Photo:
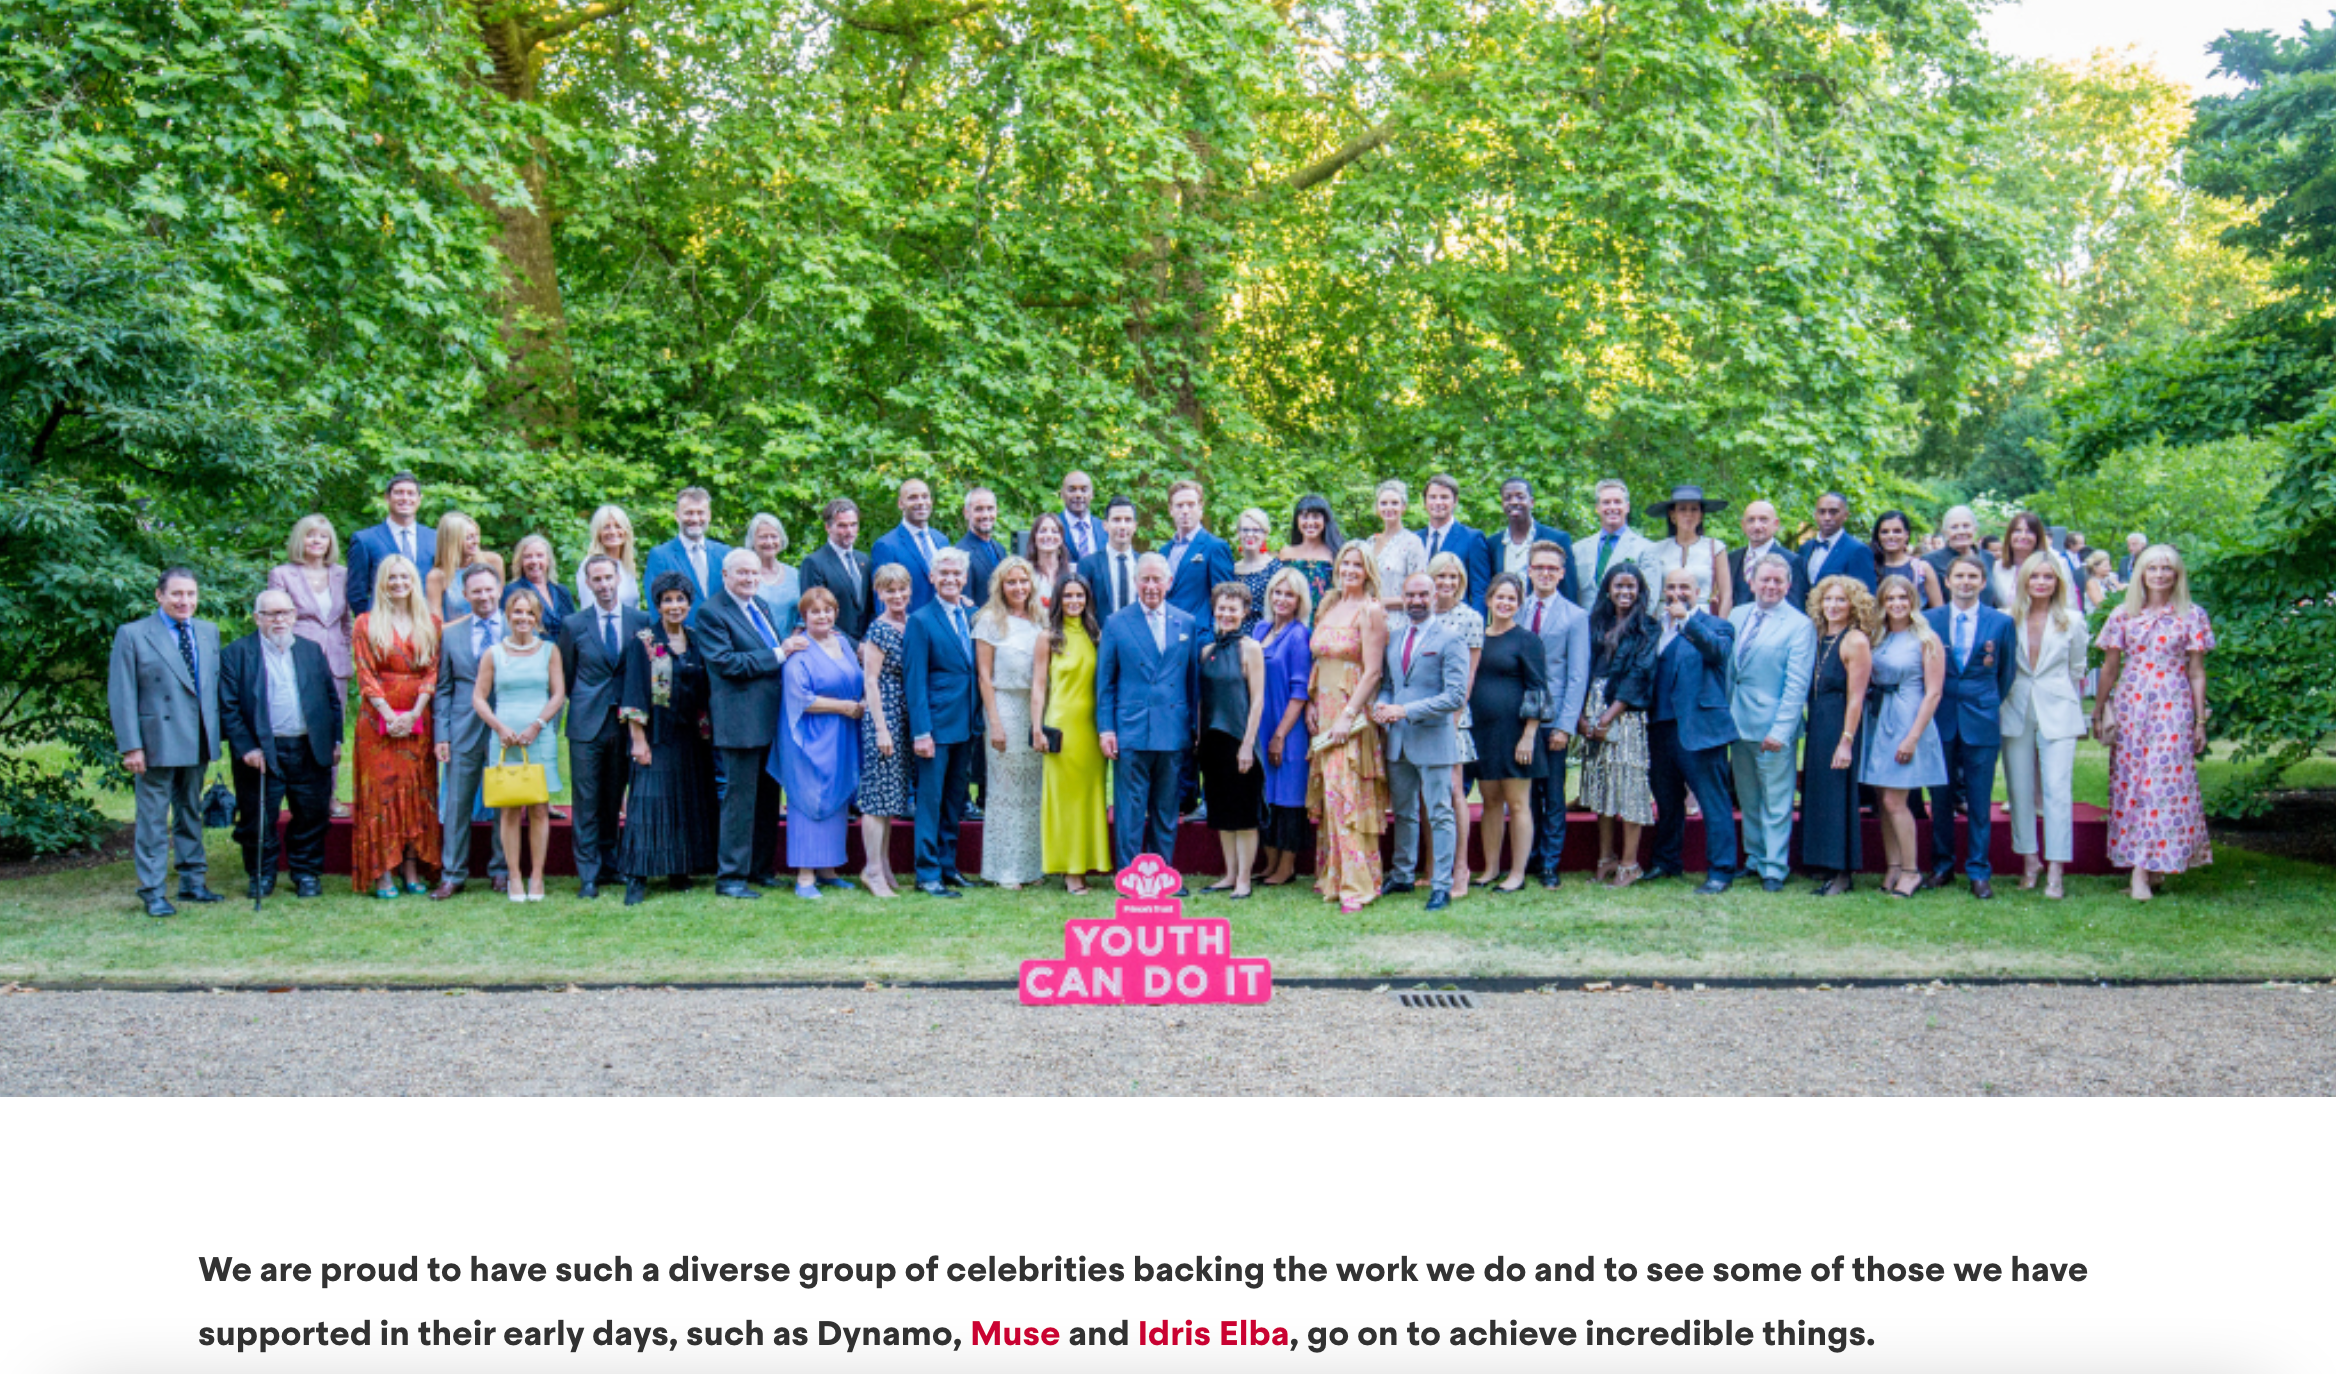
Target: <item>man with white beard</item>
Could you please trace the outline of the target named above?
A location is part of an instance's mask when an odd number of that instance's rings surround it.
[[[320,646],[293,633],[296,610],[287,593],[273,589],[261,593],[254,605],[255,631],[222,649],[219,662],[219,715],[232,764],[235,799],[235,837],[242,849],[249,894],[256,899],[273,892],[279,857],[290,871],[297,897],[319,896],[333,787],[343,732],[343,704]],[[278,810],[288,801],[291,820],[281,846],[274,838]],[[267,864],[260,863],[263,838]]]

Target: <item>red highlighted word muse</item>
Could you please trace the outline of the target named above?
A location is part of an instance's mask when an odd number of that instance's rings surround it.
[[[1229,920],[1219,917],[1186,918],[1181,900],[1171,895],[1181,887],[1181,876],[1157,855],[1143,854],[1116,877],[1119,898],[1112,919],[1073,919],[1065,922],[1065,958],[1025,960],[1020,969],[1020,999],[1024,1005],[1266,1003],[1272,992],[1270,960],[1231,956]]]

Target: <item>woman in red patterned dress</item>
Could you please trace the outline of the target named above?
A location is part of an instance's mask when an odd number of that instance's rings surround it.
[[[2211,863],[2211,851],[2195,761],[2205,747],[2208,715],[2204,655],[2216,645],[2207,614],[2191,603],[2184,564],[2170,545],[2152,545],[2136,560],[2123,604],[2108,618],[2096,642],[2103,651],[2094,734],[2111,742],[2111,803],[2108,834],[2109,862],[2131,868],[2131,897],[2146,901],[2166,875]]]
[[[355,810],[352,839],[352,879],[354,890],[386,899],[404,893],[418,895],[428,891],[422,874],[437,877],[441,832],[436,810],[436,765],[432,747],[433,695],[438,676],[441,620],[426,604],[423,579],[410,561],[393,554],[378,566],[372,610],[357,618],[352,630],[354,666],[362,704],[355,737]]]

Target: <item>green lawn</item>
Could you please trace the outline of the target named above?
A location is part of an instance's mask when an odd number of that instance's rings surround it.
[[[1745,883],[1724,897],[1702,898],[1677,881],[1615,894],[1573,878],[1557,894],[1472,895],[1431,918],[1417,896],[1387,900],[1349,918],[1297,887],[1237,904],[1196,897],[1192,906],[1235,919],[1235,952],[1271,956],[1280,975],[1390,978],[1486,976],[1667,978],[1786,976],[1850,979],[2009,976],[2070,979],[2171,977],[2326,978],[2336,975],[2336,870],[2221,847],[2215,865],[2178,880],[2147,906],[2127,900],[2120,877],[2071,878],[2069,900],[2053,903],[2004,881],[1993,904],[1951,890],[1898,901],[1869,888],[1844,899],[1815,899],[1801,881],[1781,895]],[[809,903],[780,890],[750,904],[662,891],[629,911],[614,892],[587,904],[561,879],[543,904],[515,905],[478,886],[456,902],[374,901],[332,878],[325,898],[301,903],[281,894],[257,917],[246,902],[230,902],[156,922],[138,912],[127,862],[0,884],[0,979],[139,983],[503,983],[1012,978],[1021,958],[1059,955],[1064,918],[1108,912],[1108,897],[980,890],[952,903],[911,895],[886,903],[855,891]],[[222,891],[240,890],[238,856],[223,832],[214,832],[211,861]],[[2079,795],[2100,796],[2104,761],[2091,752],[2080,761]]]

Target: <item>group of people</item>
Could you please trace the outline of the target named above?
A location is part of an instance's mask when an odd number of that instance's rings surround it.
[[[198,807],[204,769],[224,743],[233,764],[239,838],[253,895],[274,889],[276,815],[289,806],[281,856],[301,896],[318,892],[350,683],[356,683],[352,873],[359,891],[450,899],[469,881],[471,823],[488,768],[523,760],[559,790],[563,732],[580,895],[619,881],[632,904],[659,878],[747,900],[788,884],[804,900],[839,886],[856,813],[869,892],[955,898],[967,881],[957,839],[979,789],[982,880],[1012,890],[1059,875],[1072,893],[1145,851],[1168,855],[1188,814],[1216,832],[1229,896],[1289,883],[1310,863],[1317,893],[1348,911],[1425,885],[1431,910],[1470,892],[1560,885],[1570,762],[1599,837],[1594,881],[1618,887],[1682,874],[1688,821],[1700,810],[1709,894],[1747,877],[1780,891],[1796,864],[1840,894],[1863,865],[1861,811],[1877,810],[1892,895],[1953,883],[1958,841],[1973,895],[1991,898],[1991,796],[2002,763],[2024,883],[2058,897],[2070,853],[2073,749],[2088,730],[2113,746],[2110,852],[2143,900],[2164,877],[2211,858],[2194,764],[2207,728],[2203,659],[2214,639],[2175,550],[2136,537],[2124,568],[2086,575],[2081,538],[2017,515],[1991,556],[1968,509],[1950,510],[1927,554],[1903,512],[1884,512],[1860,541],[1840,493],[1823,495],[1797,548],[1770,502],[1746,504],[1735,548],[1706,524],[1728,506],[1684,485],[1647,511],[1661,538],[1640,532],[1623,482],[1596,484],[1596,528],[1577,538],[1538,519],[1530,480],[1502,482],[1498,528],[1462,524],[1457,480],[1430,477],[1415,528],[1404,482],[1379,484],[1374,533],[1348,538],[1324,497],[1302,497],[1284,527],[1260,509],[1239,512],[1231,545],[1208,530],[1201,484],[1172,485],[1166,542],[1138,550],[1136,507],[1074,471],[1027,531],[1002,530],[994,491],[966,491],[958,538],[938,528],[929,484],[900,485],[897,525],[860,552],[861,510],[840,497],[822,508],[823,543],[794,565],[782,522],[757,513],[734,548],[712,538],[712,498],[693,486],[675,499],[673,538],[644,552],[618,506],[599,508],[571,585],[550,539],[529,534],[503,563],[459,512],[423,525],[421,483],[401,472],[384,487],[386,519],[341,542],[324,516],[298,521],[244,637],[222,647],[188,568],[162,573],[155,614],[117,632],[110,685],[117,742],[137,785],[137,877],[148,912],[166,916],[173,846],[181,900],[208,901]],[[542,899],[549,807],[532,800],[502,806],[486,867],[493,888],[520,902]],[[2097,600],[2124,591],[2101,632],[2097,706],[2085,710],[2087,581]],[[893,872],[890,833],[913,822],[914,875]],[[1470,867],[1470,790],[1482,803],[1481,872]],[[1928,807],[1930,855],[1916,853],[1916,812]]]

